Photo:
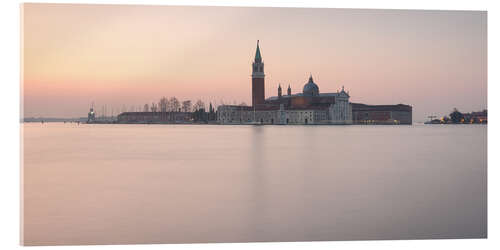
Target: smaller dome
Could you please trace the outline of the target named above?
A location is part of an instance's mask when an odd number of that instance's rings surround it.
[[[313,80],[312,75],[311,75],[309,79],[308,83],[305,84],[303,90],[303,94],[307,96],[318,96],[319,94],[319,87],[315,84]]]

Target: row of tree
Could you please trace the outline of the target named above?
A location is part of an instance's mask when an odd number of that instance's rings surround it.
[[[162,97],[157,103],[153,102],[150,104],[146,103],[143,108],[143,112],[159,112],[163,113],[170,112],[192,112],[194,122],[195,121],[205,121],[216,120],[216,111],[212,104],[213,103],[209,103],[209,108],[207,112],[205,104],[202,100],[198,100],[193,104],[191,100],[180,101],[175,97],[166,98],[168,97]]]
[[[196,101],[193,106],[192,100],[179,101],[176,97],[166,98],[168,97],[162,97],[157,103],[153,102],[150,104],[146,103],[143,108],[143,112],[191,112],[203,109],[205,109],[205,103],[200,100]]]
[[[206,110],[205,103],[200,99],[195,102],[194,103],[190,100],[181,101],[175,97],[166,98],[168,97],[163,97],[157,102],[152,102],[151,104],[147,103],[143,105],[142,110],[144,112],[193,112],[201,110]],[[215,107],[212,106],[212,103],[209,103],[209,108],[208,112],[212,112],[215,113]],[[247,106],[246,102],[241,102],[243,103],[237,104],[240,106]],[[138,109],[131,108],[130,111],[132,112]],[[123,107],[121,112],[125,112],[125,107]],[[236,106],[236,100],[235,103]]]

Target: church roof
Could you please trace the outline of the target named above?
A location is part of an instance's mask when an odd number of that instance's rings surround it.
[[[342,89],[340,93],[341,94],[345,96],[350,97],[348,93],[348,91],[347,93],[344,89],[344,86],[342,86]]]
[[[334,93],[321,93],[320,92],[319,97],[340,97],[344,94],[342,94],[338,92]],[[287,95],[283,95],[281,98],[289,98],[303,96],[305,95],[302,93],[298,93],[297,94]],[[266,100],[272,101],[270,100],[276,100],[280,98],[278,96],[267,97]]]
[[[310,75],[309,80],[304,86],[303,89],[303,94],[306,95],[313,95],[311,96],[319,95],[319,87],[315,84],[313,80],[312,75]]]

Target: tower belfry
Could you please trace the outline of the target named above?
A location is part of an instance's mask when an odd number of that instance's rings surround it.
[[[252,106],[256,107],[255,106],[259,104],[264,104],[265,96],[265,84],[264,63],[263,63],[259,45],[259,40],[257,40],[257,46],[254,61],[252,64]]]

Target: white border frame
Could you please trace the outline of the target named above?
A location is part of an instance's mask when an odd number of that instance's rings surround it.
[[[349,0],[331,2],[318,0],[303,1],[267,0],[246,0],[242,1],[232,0],[171,0],[167,1],[143,0],[106,0],[102,1],[90,0],[75,0],[71,1],[51,0],[42,1],[32,0],[28,2],[119,4],[179,5],[220,6],[302,7],[338,8],[413,9],[470,10],[488,10],[488,46],[488,72],[488,104],[489,108],[488,151],[488,239],[440,240],[360,241],[304,242],[270,243],[233,243],[211,244],[177,244],[143,245],[87,246],[77,246],[81,249],[101,249],[118,248],[135,249],[191,249],[195,248],[212,249],[254,249],[262,247],[276,249],[329,249],[333,248],[342,249],[358,249],[362,248],[381,249],[446,249],[450,248],[457,249],[499,249],[499,215],[500,211],[498,194],[499,186],[498,182],[499,172],[497,168],[500,164],[499,157],[491,153],[498,148],[499,131],[497,133],[499,100],[493,97],[498,94],[499,74],[499,29],[500,9],[495,5],[495,1],[437,0],[404,1],[392,0],[379,0],[375,1],[365,0]],[[2,96],[0,100],[2,109],[0,135],[2,160],[0,178],[0,245],[2,249],[20,248],[20,158],[20,58],[20,5],[22,1],[16,0],[2,0],[1,5],[0,51]],[[44,247],[44,249],[67,249],[73,247]]]

